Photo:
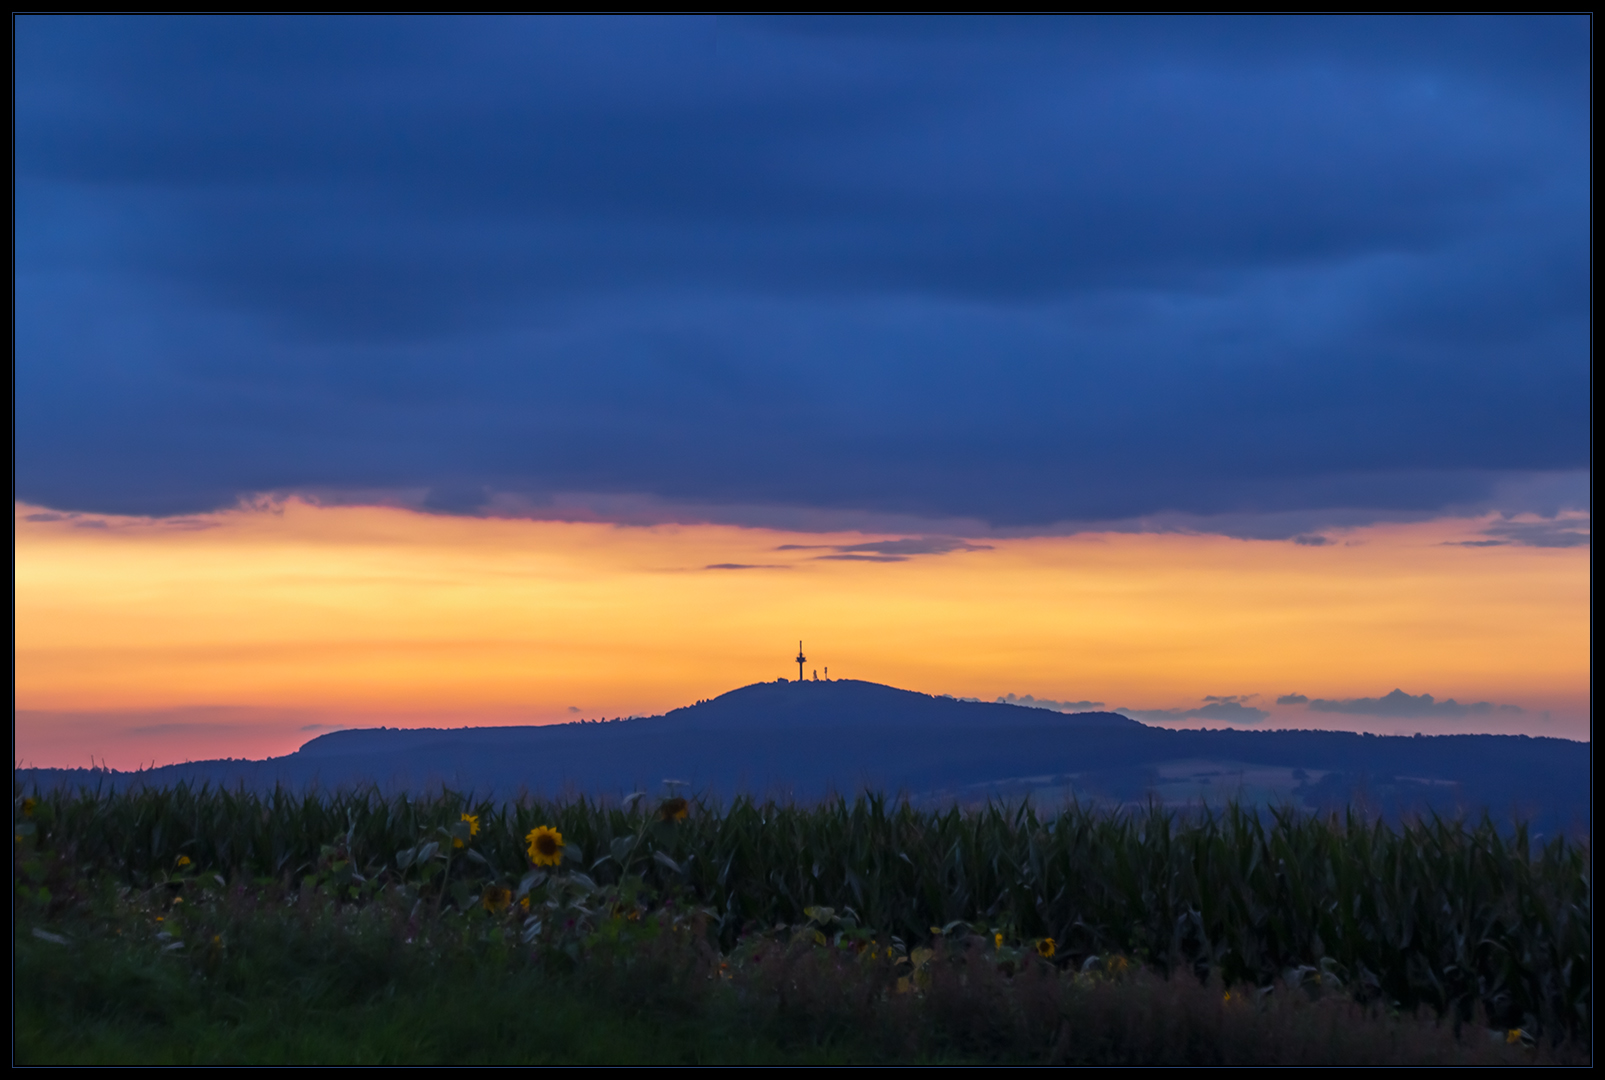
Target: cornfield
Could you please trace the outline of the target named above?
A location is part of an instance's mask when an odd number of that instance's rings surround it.
[[[1523,827],[1503,834],[1489,821],[1425,820],[1396,827],[1351,816],[1325,818],[1231,807],[1222,811],[1117,813],[1075,808],[1041,814],[1030,805],[930,812],[875,796],[808,807],[739,800],[727,805],[667,800],[474,803],[456,794],[386,797],[375,791],[294,795],[179,787],[122,793],[14,792],[18,838],[71,863],[85,876],[146,885],[166,880],[179,867],[231,880],[315,884],[354,904],[390,883],[410,881],[440,909],[469,908],[492,889],[531,888],[531,831],[547,825],[563,836],[563,871],[600,889],[626,883],[661,905],[705,908],[720,948],[732,948],[744,934],[806,923],[820,907],[851,912],[855,922],[909,946],[957,929],[1020,940],[1053,939],[1061,965],[1089,964],[1114,954],[1160,969],[1262,987],[1303,969],[1340,982],[1360,998],[1469,1018],[1478,1006],[1496,1023],[1587,1038],[1591,1025],[1591,854],[1589,843],[1557,837],[1535,846]]]

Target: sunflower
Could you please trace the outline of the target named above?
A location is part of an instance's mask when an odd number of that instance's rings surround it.
[[[1056,941],[1049,937],[1037,941],[1035,947],[1037,953],[1044,958],[1051,958],[1055,955],[1056,949]]]
[[[464,813],[460,815],[461,822],[467,823],[469,827],[469,836],[471,838],[477,834],[479,830],[479,820],[477,815]],[[463,839],[453,837],[453,845],[456,849],[465,847]]]
[[[528,853],[532,863],[538,866],[558,866],[562,861],[564,845],[562,835],[555,829],[545,826],[538,826],[527,835]]]
[[[508,908],[511,904],[512,890],[504,886],[490,886],[483,893],[481,903],[485,909],[493,914],[500,912]]]
[[[663,821],[673,821],[684,820],[688,815],[688,801],[682,797],[675,797],[665,800],[660,806],[658,812],[659,819]]]
[[[179,855],[176,860],[175,866],[182,867],[190,865],[192,861],[187,855]]]

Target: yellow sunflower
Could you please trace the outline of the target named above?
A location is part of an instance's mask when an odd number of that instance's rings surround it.
[[[528,853],[533,864],[537,866],[556,866],[562,862],[564,844],[562,836],[557,830],[546,826],[538,826],[527,835]]]
[[[1035,947],[1037,953],[1044,958],[1051,958],[1055,955],[1056,949],[1056,941],[1049,937],[1037,941]]]
[[[470,839],[479,832],[479,820],[477,815],[464,813],[460,815],[460,820],[468,824]],[[456,848],[461,848],[465,846],[463,841],[458,838],[453,838],[453,846]]]
[[[512,895],[512,890],[504,886],[490,886],[483,893],[481,902],[484,908],[493,914],[503,911],[510,906]]]
[[[666,800],[659,806],[658,815],[661,821],[673,821],[684,820],[688,815],[688,801],[682,797],[675,797]]]

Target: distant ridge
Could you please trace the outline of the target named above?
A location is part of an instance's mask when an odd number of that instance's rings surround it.
[[[317,736],[292,754],[260,761],[198,761],[138,772],[35,769],[16,772],[17,782],[44,786],[208,783],[259,789],[377,785],[386,790],[456,789],[512,797],[521,793],[615,797],[633,790],[660,790],[666,778],[720,798],[742,793],[808,800],[872,789],[932,802],[977,802],[999,797],[1132,803],[1154,798],[1177,804],[1232,797],[1318,809],[1344,808],[1353,800],[1389,816],[1419,810],[1517,815],[1549,830],[1587,831],[1589,744],[1558,739],[1476,735],[1407,738],[1307,731],[1178,731],[1145,726],[1116,712],[1066,714],[1039,708],[938,697],[859,680],[756,683],[660,716],[599,723],[445,729],[353,729]]]

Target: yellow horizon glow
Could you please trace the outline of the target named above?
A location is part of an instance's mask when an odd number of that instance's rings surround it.
[[[1184,534],[1097,534],[984,541],[990,548],[884,562],[821,560],[822,549],[778,550],[784,545],[849,545],[880,537],[706,525],[642,526],[441,516],[388,507],[321,507],[294,499],[281,505],[169,520],[51,515],[37,507],[16,506],[16,756],[35,764],[82,764],[80,753],[127,763],[201,756],[283,754],[309,737],[308,717],[330,724],[540,723],[587,717],[658,713],[753,682],[797,674],[787,660],[802,637],[812,671],[988,700],[1008,692],[1147,709],[1197,705],[1204,695],[1259,694],[1253,704],[1274,709],[1269,726],[1316,726],[1363,730],[1500,730],[1588,738],[1589,568],[1587,548],[1461,547],[1479,522],[1455,520],[1354,529],[1322,547]],[[1274,710],[1275,696],[1374,697],[1393,690],[1522,705],[1525,715],[1421,723]],[[706,570],[724,562],[782,569]]]

